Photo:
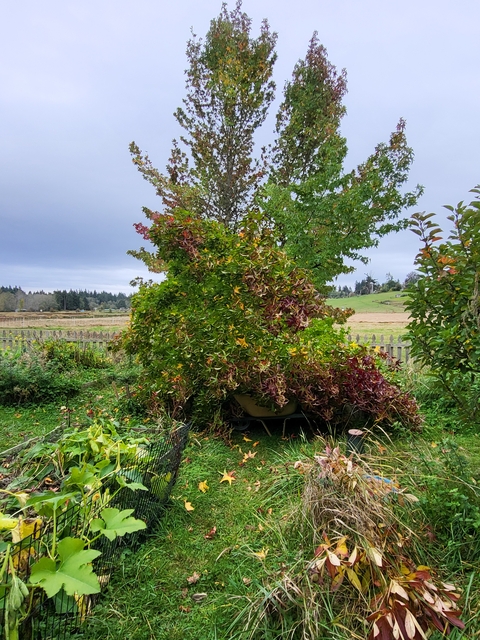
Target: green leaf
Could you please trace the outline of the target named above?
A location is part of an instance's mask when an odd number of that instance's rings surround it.
[[[141,530],[146,528],[146,523],[131,516],[133,509],[126,509],[121,511],[115,508],[108,508],[104,509],[101,513],[99,518],[93,520],[91,524],[91,532],[100,532],[112,541],[118,536],[122,536],[126,534]]]
[[[85,543],[79,539],[68,537],[61,540],[58,544],[58,550],[59,562],[46,557],[42,558],[32,566],[30,583],[41,586],[45,591],[48,597],[52,597],[63,588],[68,595],[87,595],[101,592],[97,576],[93,572],[91,562],[102,553],[96,550],[84,550]]]

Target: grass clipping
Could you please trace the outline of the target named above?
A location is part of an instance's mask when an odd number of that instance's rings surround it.
[[[403,523],[416,497],[401,489],[394,481],[375,474],[365,463],[360,464],[342,454],[339,449],[326,446],[325,451],[308,462],[298,461],[293,466],[304,478],[304,488],[300,503],[282,534],[284,538],[301,536],[297,562],[285,567],[271,581],[272,575],[243,613],[244,628],[249,638],[279,637],[291,639],[312,640],[319,638],[358,638],[372,640],[425,640],[435,629],[448,636],[453,627],[464,628],[457,602],[460,596],[454,585],[441,582],[432,569],[419,563],[424,542]]]

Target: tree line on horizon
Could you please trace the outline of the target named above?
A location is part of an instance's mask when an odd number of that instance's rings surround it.
[[[25,292],[20,286],[0,286],[0,312],[19,311],[86,311],[101,309],[109,309],[122,310],[129,309],[131,296],[123,293],[112,293],[104,291],[72,290],[56,290],[52,293],[47,293],[43,290]]]

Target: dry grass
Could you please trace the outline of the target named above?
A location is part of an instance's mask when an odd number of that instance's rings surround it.
[[[122,328],[129,322],[129,313],[109,313],[93,312],[89,313],[65,312],[33,312],[17,313],[0,313],[0,329],[36,329],[89,330],[106,330],[110,331]]]

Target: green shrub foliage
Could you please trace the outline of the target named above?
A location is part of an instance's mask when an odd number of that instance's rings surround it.
[[[412,218],[413,231],[422,238],[423,246],[416,258],[417,268],[422,277],[408,287],[409,297],[406,303],[411,319],[408,329],[408,336],[412,342],[412,355],[422,363],[429,366],[433,375],[441,382],[446,393],[453,399],[467,421],[478,421],[478,397],[480,366],[480,304],[479,289],[480,267],[480,186],[471,191],[477,195],[468,206],[461,202],[456,207],[446,206],[452,212],[448,219],[453,223],[453,229],[445,242],[442,238],[443,232],[433,220],[434,214],[415,214]]]
[[[248,216],[242,229],[238,234],[216,221],[202,219],[180,210],[172,214],[155,214],[151,228],[139,224],[136,229],[157,247],[155,258],[168,266],[167,279],[160,283],[144,283],[133,299],[131,324],[124,334],[124,345],[128,353],[136,354],[145,367],[147,388],[153,402],[169,409],[174,416],[190,418],[203,424],[228,408],[234,393],[251,393],[263,405],[278,409],[295,397],[306,410],[333,424],[343,421],[345,413],[364,412],[369,419],[391,421],[403,418],[413,424],[418,424],[415,402],[380,373],[375,357],[357,345],[346,345],[343,332],[333,327],[334,321],[345,320],[345,313],[327,306],[304,270],[298,268],[279,247],[274,234],[253,215]]]

